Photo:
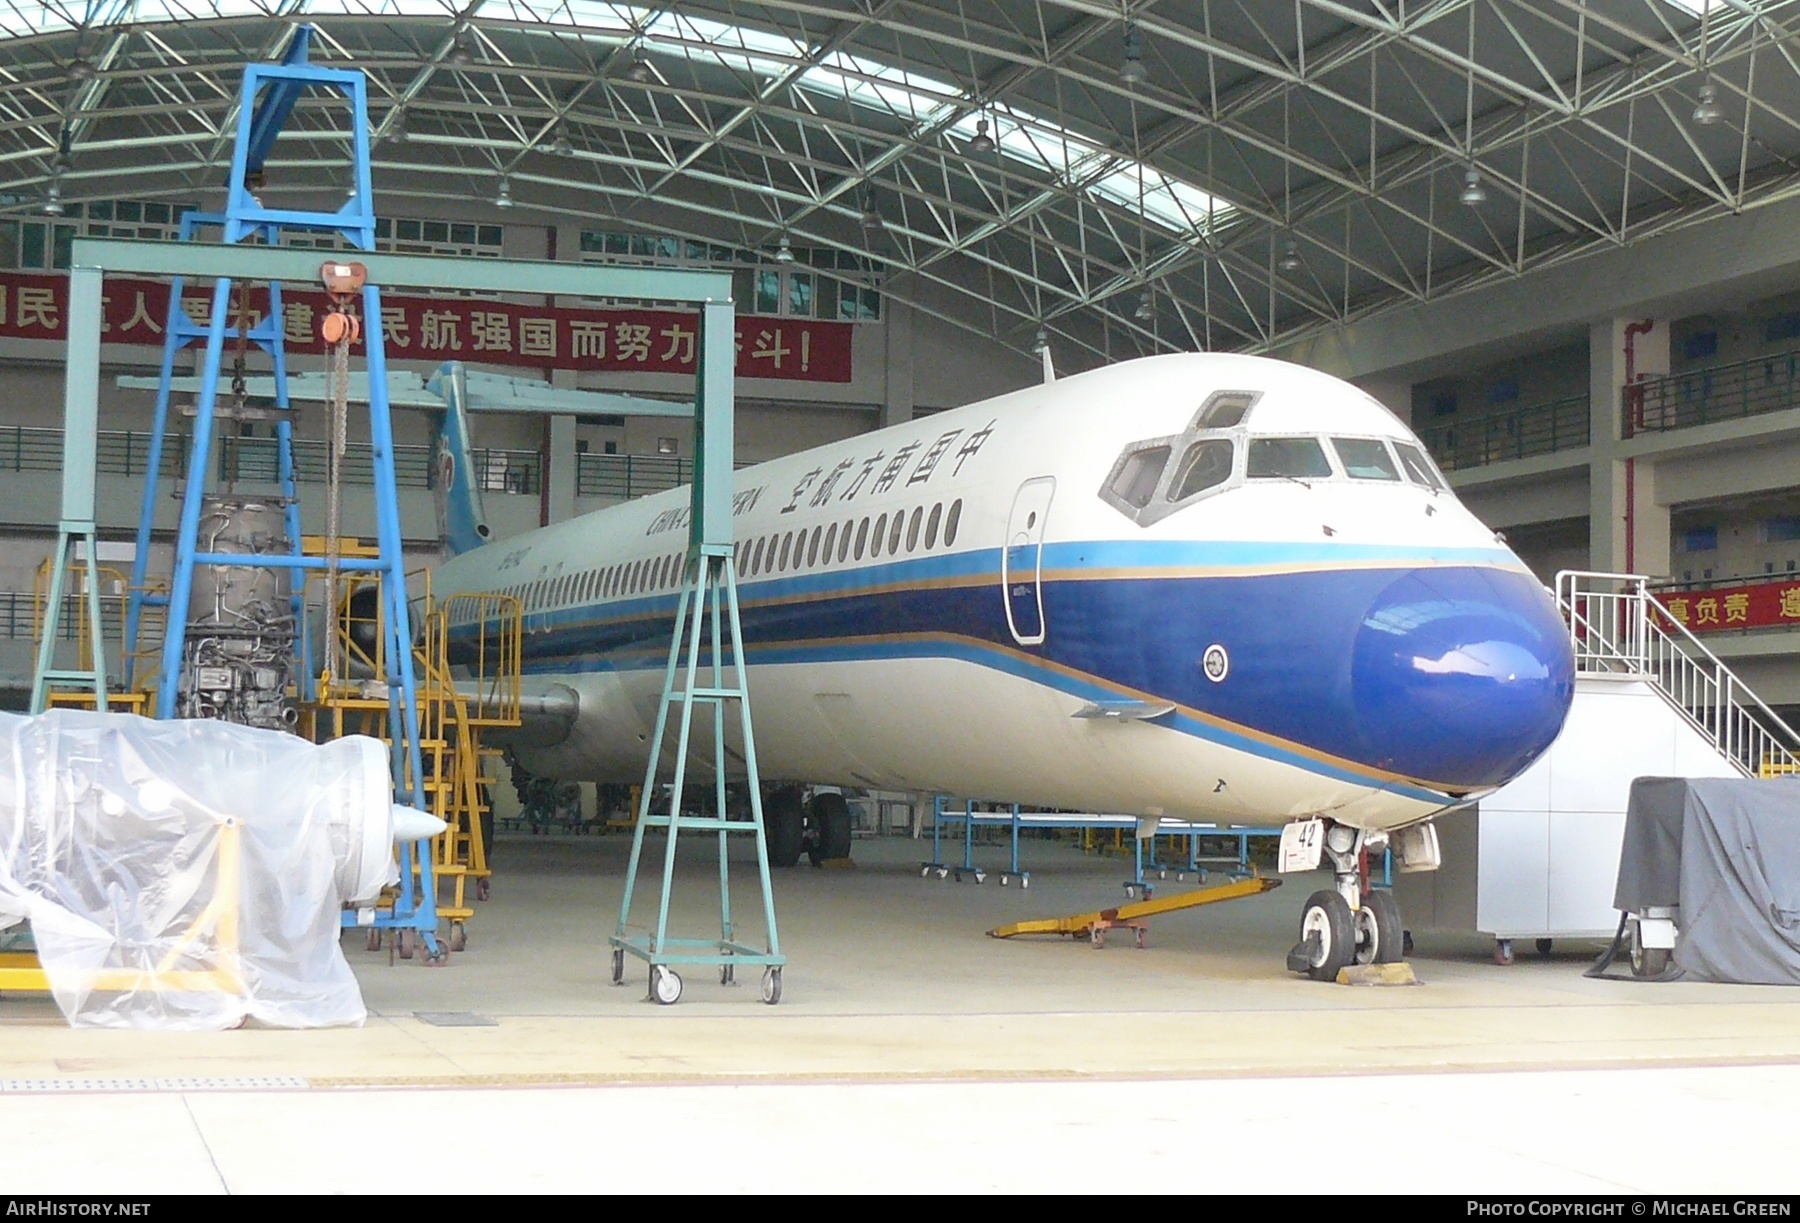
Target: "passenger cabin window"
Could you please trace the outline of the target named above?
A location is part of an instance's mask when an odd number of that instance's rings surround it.
[[[870,523],[868,517],[863,517],[858,524],[854,548],[854,559],[860,561],[863,557],[868,536]]]
[[[1445,485],[1435,468],[1419,448],[1409,443],[1397,442],[1395,447],[1408,476],[1415,483],[1434,489],[1443,489]]]
[[[956,539],[962,510],[962,500],[959,498],[952,503],[945,522],[943,538],[944,546],[948,548],[953,545]]]
[[[1290,437],[1286,438],[1253,438],[1249,443],[1247,461],[1247,477],[1254,478],[1328,479],[1332,473],[1323,449],[1318,440],[1310,437]]]
[[[1334,438],[1330,441],[1347,475],[1353,479],[1399,482],[1401,478],[1400,473],[1386,445],[1378,439]]]
[[[1228,481],[1232,475],[1233,463],[1233,444],[1227,439],[1205,439],[1191,445],[1183,457],[1176,478],[1172,483],[1169,498],[1170,502],[1179,502]]]
[[[1131,453],[1122,462],[1111,486],[1113,493],[1124,502],[1136,508],[1142,508],[1148,504],[1154,494],[1171,453],[1171,448],[1165,445],[1151,447]]]

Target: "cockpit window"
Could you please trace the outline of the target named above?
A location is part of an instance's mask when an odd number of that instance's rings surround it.
[[[1260,396],[1259,392],[1239,391],[1219,391],[1210,396],[1203,404],[1190,427],[1190,431],[1234,428],[1242,423],[1246,415]]]
[[[1334,438],[1330,441],[1347,475],[1354,479],[1377,480],[1399,482],[1401,476],[1392,456],[1383,442],[1377,439]]]
[[[1144,508],[1153,497],[1171,453],[1171,447],[1164,445],[1150,447],[1132,452],[1123,457],[1109,486],[1119,499],[1136,508]]]
[[[1249,443],[1247,461],[1247,477],[1254,478],[1328,479],[1333,473],[1319,440],[1309,437],[1289,437],[1285,438],[1253,438]]]
[[[1408,476],[1413,482],[1434,489],[1443,489],[1445,485],[1433,466],[1419,448],[1409,443],[1396,442],[1395,447]]]
[[[1228,439],[1205,439],[1191,445],[1183,457],[1175,478],[1172,482],[1168,501],[1179,502],[1225,482],[1231,477],[1233,468],[1233,445]]]

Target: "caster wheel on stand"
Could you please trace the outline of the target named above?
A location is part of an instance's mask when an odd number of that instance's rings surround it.
[[[764,1003],[770,1005],[778,1004],[782,995],[782,969],[778,965],[766,969],[761,982],[761,998]]]
[[[450,956],[450,949],[446,941],[434,939],[424,947],[422,959],[426,966],[435,968],[447,966]]]
[[[611,954],[611,979],[613,984],[618,985],[623,984],[625,956],[623,949],[615,948]]]
[[[1499,966],[1509,966],[1514,963],[1515,953],[1511,939],[1496,939],[1493,951],[1493,962]]]
[[[730,986],[735,985],[735,966],[730,964],[725,964],[720,966],[720,982],[721,986]]]
[[[672,1005],[678,1001],[682,992],[682,980],[673,970],[661,965],[657,965],[652,968],[650,980],[651,995],[658,1004],[666,1006]]]
[[[383,945],[383,932],[378,928],[371,927],[367,934],[366,947],[369,952],[379,952]]]
[[[409,929],[402,928],[395,931],[395,939],[398,954],[401,959],[410,959],[414,958],[418,937],[416,933]]]
[[[448,941],[450,951],[459,953],[465,951],[467,944],[466,928],[463,922],[457,921],[451,923]]]
[[[490,879],[484,876],[477,879],[475,889],[476,899],[481,902],[486,902],[490,895]]]

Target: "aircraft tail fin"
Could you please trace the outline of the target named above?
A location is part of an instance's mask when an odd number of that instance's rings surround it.
[[[486,544],[492,537],[473,460],[467,413],[467,384],[465,367],[459,362],[450,362],[441,367],[433,380],[435,390],[443,397],[446,406],[438,419],[433,451],[432,482],[436,501],[440,538],[449,555],[458,555]]]

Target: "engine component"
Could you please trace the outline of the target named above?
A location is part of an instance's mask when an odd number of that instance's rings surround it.
[[[156,721],[130,716],[64,710],[30,718],[0,714],[0,926],[29,919],[39,959],[60,1009],[77,1026],[227,1028],[249,1017],[284,1027],[362,1022],[364,1011],[358,987],[338,947],[342,906],[372,904],[397,876],[394,842],[437,835],[445,824],[422,812],[393,806],[389,752],[378,740],[353,735],[317,746],[290,734],[197,720]]]
[[[178,682],[177,717],[214,719],[267,729],[291,730],[299,716],[290,692],[294,680],[297,626],[286,570],[237,566],[196,566],[188,606],[182,670]],[[293,546],[285,533],[284,506],[272,500],[216,495],[204,501],[197,547],[202,552],[233,554],[288,554]]]

